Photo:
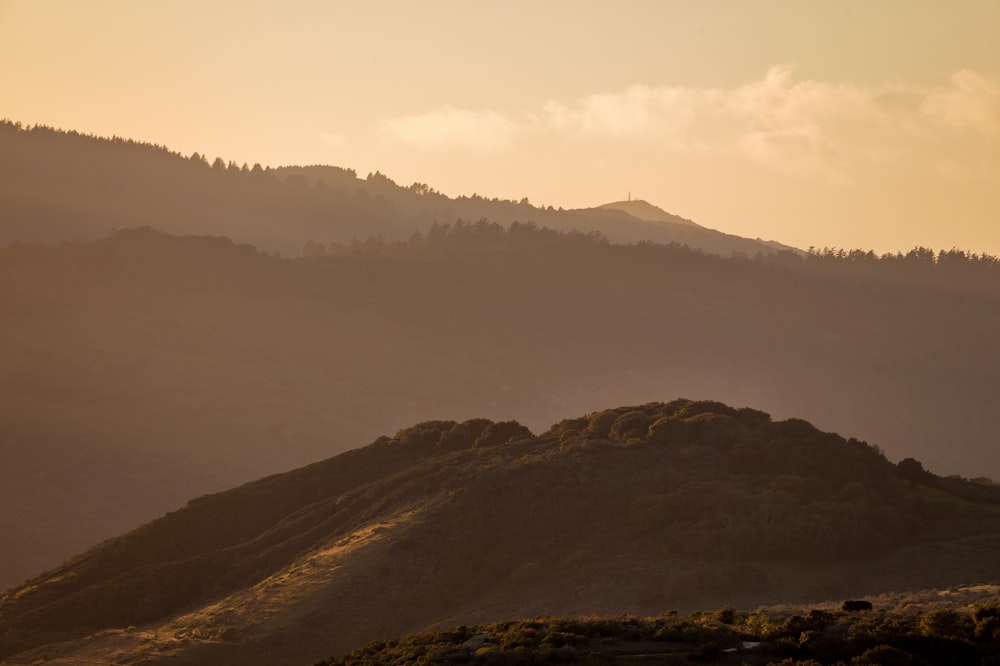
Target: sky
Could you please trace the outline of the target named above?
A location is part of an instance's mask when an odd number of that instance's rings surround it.
[[[587,0],[263,1],[0,0],[0,118],[107,136],[122,136],[252,165],[331,164],[366,173],[378,170],[404,186],[419,181],[452,196],[474,193],[566,208],[588,207],[633,196],[714,229],[803,247],[836,247],[896,251],[921,246],[1000,254],[1000,6],[997,0],[688,1],[672,0],[597,2]]]

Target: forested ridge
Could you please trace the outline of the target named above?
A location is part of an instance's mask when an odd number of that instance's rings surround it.
[[[708,396],[810,421],[876,443],[894,460],[913,456],[941,473],[1000,478],[993,444],[998,425],[992,389],[1000,382],[998,272],[994,258],[923,250],[882,258],[855,252],[726,259],[674,245],[615,245],[594,234],[559,233],[522,223],[505,228],[486,222],[439,225],[405,241],[350,241],[297,260],[281,259],[222,237],[174,237],[154,230],[124,230],[98,242],[0,247],[0,301],[5,323],[0,338],[11,354],[2,356],[2,421],[10,463],[0,470],[4,509],[0,522],[12,545],[3,553],[6,584],[13,584],[84,547],[158,515],[192,496],[313,461],[429,417],[516,419],[538,431],[564,414],[595,409],[611,401],[639,403],[670,395]]]
[[[537,437],[518,423],[483,420],[423,422],[326,461],[202,498],[135,531],[107,542],[0,598],[0,655],[16,664],[44,658],[114,659],[152,663],[181,656],[189,663],[301,663],[382,638],[443,624],[490,622],[510,617],[631,612],[645,615],[726,605],[751,606],[775,599],[800,602],[983,582],[995,577],[995,550],[1000,540],[1000,487],[957,479],[942,489],[939,476],[925,471],[913,478],[910,463],[894,465],[870,444],[819,431],[802,420],[773,421],[765,412],[708,401],[677,400],[600,411],[560,422]]]

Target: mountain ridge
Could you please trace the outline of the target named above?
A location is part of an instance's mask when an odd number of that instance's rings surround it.
[[[892,257],[817,255],[732,260],[672,245],[615,245],[587,234],[561,234],[529,225],[473,224],[434,226],[425,236],[397,242],[370,241],[326,247],[323,254],[291,261],[221,237],[176,237],[147,229],[123,230],[99,242],[0,247],[1,344],[16,353],[0,355],[0,422],[8,464],[0,466],[0,528],[9,540],[0,553],[0,587],[9,587],[100,541],[142,524],[191,498],[315,461],[435,413],[443,418],[517,420],[538,432],[564,413],[585,413],[603,404],[638,403],[660,395],[713,395],[728,403],[755,405],[779,416],[799,415],[827,430],[848,432],[880,444],[893,460],[912,456],[945,473],[1000,477],[991,441],[997,425],[989,391],[1000,371],[993,314],[999,293],[997,262],[950,252],[935,255],[922,251]]]
[[[474,195],[449,198],[423,183],[402,187],[378,171],[361,180],[352,169],[329,166],[267,168],[235,164],[218,158],[211,164],[197,152],[187,158],[162,146],[118,138],[108,139],[39,126],[27,128],[10,121],[0,121],[0,173],[4,186],[0,191],[0,204],[7,212],[0,224],[0,244],[27,242],[93,241],[120,227],[151,226],[171,233],[228,236],[241,243],[250,243],[265,251],[298,257],[307,241],[326,243],[378,236],[399,241],[417,232],[424,233],[433,224],[486,219],[503,224],[531,222],[563,231],[604,232],[613,242],[677,242],[718,254],[772,252],[777,248],[757,241],[688,225],[656,224],[600,209],[568,210],[532,206],[526,198],[518,202]]]

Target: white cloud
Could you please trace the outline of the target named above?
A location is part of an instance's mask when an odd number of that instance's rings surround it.
[[[841,181],[833,139],[828,135],[826,124],[839,119],[856,119],[871,113],[872,101],[870,93],[859,89],[812,81],[795,81],[793,67],[779,66],[770,69],[763,78],[732,89],[634,86],[621,93],[590,95],[571,107],[553,101],[545,106],[545,123],[553,130],[593,136],[650,141],[672,149],[707,149],[733,152],[760,165],[786,171],[825,172],[827,177]]]
[[[347,143],[346,139],[342,134],[330,132],[320,134],[320,140],[325,144],[337,148],[343,148]]]
[[[554,101],[548,103],[544,109],[544,121],[553,129],[616,136],[642,136],[657,130],[657,103],[654,90],[642,85],[634,85],[622,93],[595,94],[584,98],[574,109]]]
[[[634,86],[622,92],[587,96],[573,105],[551,102],[545,106],[545,122],[551,130],[619,140],[628,139],[654,143],[667,150],[704,149],[737,155],[765,168],[836,182],[848,182],[854,168],[917,156],[934,160],[933,151],[944,151],[957,137],[948,132],[955,129],[988,137],[1000,137],[1000,86],[995,79],[965,69],[953,75],[947,85],[934,87],[893,84],[863,86],[799,79],[795,67],[783,65],[770,68],[761,79],[731,88],[659,87]]]
[[[926,97],[921,109],[936,121],[948,126],[985,134],[1000,139],[1000,85],[997,81],[970,70],[961,70],[953,75],[950,80],[951,86],[946,89],[935,91]]]
[[[946,153],[957,138],[955,133],[1000,138],[1000,86],[994,78],[968,70],[959,71],[945,84],[933,87],[898,84],[863,86],[802,79],[792,65],[781,65],[770,68],[760,79],[729,88],[633,85],[621,91],[592,94],[572,102],[552,100],[536,110],[525,110],[517,115],[447,106],[423,114],[384,120],[379,127],[383,140],[420,149],[458,148],[496,151],[514,147],[518,139],[531,134],[532,140],[544,139],[546,134],[600,142],[604,148],[623,142],[662,152],[706,151],[748,161],[760,167],[830,182],[848,182],[859,167],[916,158],[933,160],[935,151]]]
[[[429,150],[455,147],[488,151],[501,150],[510,146],[519,126],[503,114],[491,111],[476,111],[447,105],[423,114],[387,119],[381,122],[379,129],[382,140],[391,143],[399,143],[421,149]]]

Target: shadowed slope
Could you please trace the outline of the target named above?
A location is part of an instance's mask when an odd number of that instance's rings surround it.
[[[5,464],[0,467],[0,529],[8,539],[0,554],[0,588],[13,585],[112,535],[141,524],[192,497],[309,463],[432,415],[442,418],[516,419],[537,431],[563,415],[669,395],[712,395],[731,403],[751,404],[782,416],[798,414],[815,423],[879,443],[893,460],[913,456],[941,472],[1000,477],[995,447],[994,387],[1000,383],[999,273],[994,263],[944,254],[936,262],[919,253],[887,259],[778,256],[766,261],[728,260],[673,246],[615,246],[595,237],[559,234],[525,225],[434,226],[424,237],[397,244],[374,241],[330,247],[331,256],[290,261],[221,238],[175,237],[149,230],[122,231],[96,243],[0,248],[0,344],[0,428]]]

